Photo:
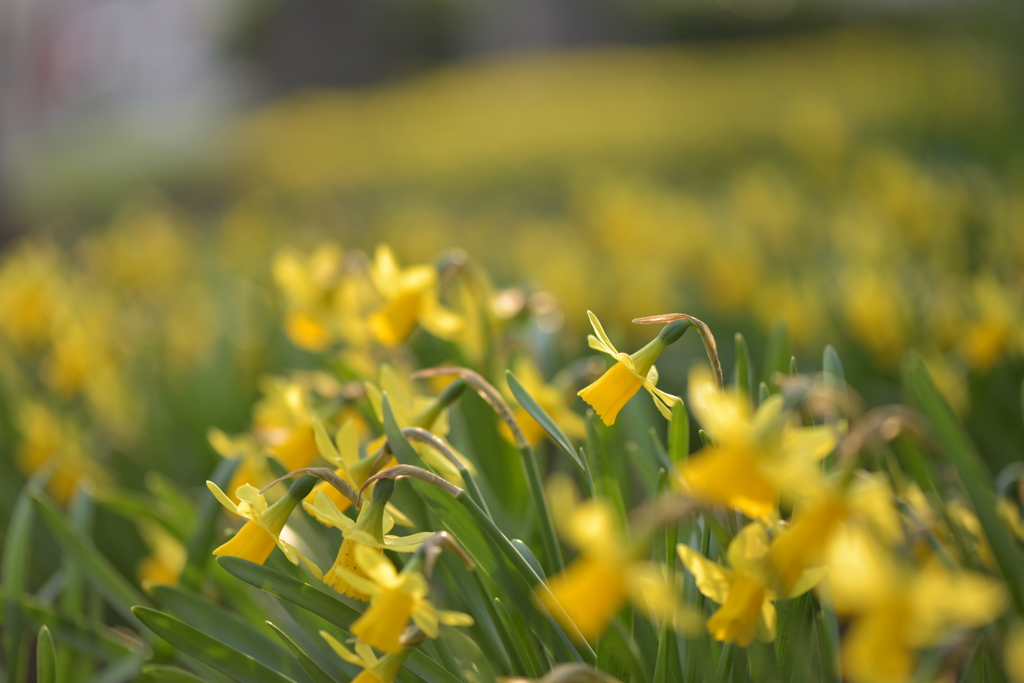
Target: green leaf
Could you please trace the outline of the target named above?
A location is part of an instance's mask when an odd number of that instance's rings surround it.
[[[753,380],[752,365],[750,357],[749,348],[742,334],[738,332],[735,335],[735,360],[734,381],[736,389],[740,395],[746,397],[752,401],[753,397]]]
[[[703,429],[699,429],[698,433],[701,441],[704,448],[707,448],[713,446],[713,442],[709,434]]]
[[[179,668],[175,667],[160,665],[150,665],[142,667],[141,671],[148,679],[154,683],[206,683],[200,678],[191,673]]]
[[[525,389],[510,370],[506,370],[507,383],[515,399],[528,414],[534,418],[560,448],[567,453],[581,471],[585,471],[584,465],[568,438],[556,423]]]
[[[31,501],[26,492],[27,488],[19,496],[12,513],[4,546],[3,563],[3,594],[11,596],[20,596],[25,594],[27,586],[27,577],[31,552],[32,508]],[[19,670],[24,667],[23,656],[26,652],[27,634],[24,616],[20,602],[16,600],[9,600],[4,603],[3,641],[8,681],[16,681],[20,677]]]
[[[845,382],[845,376],[843,368],[837,352],[834,347],[830,345],[826,345],[823,354],[823,371],[828,374]]]
[[[669,425],[668,446],[668,457],[674,465],[686,460],[689,454],[690,428],[688,411],[684,403],[681,401],[672,407],[672,418]]]
[[[132,611],[138,619],[157,635],[187,654],[242,683],[289,683],[291,679],[259,662],[247,655],[165,613],[146,607],[135,607]]]
[[[96,548],[90,539],[83,538],[71,528],[53,501],[45,494],[40,491],[32,493],[32,501],[44,520],[50,528],[62,549],[76,561],[95,588],[128,620],[135,623],[132,609],[132,605],[148,605],[149,603],[113,566]]]
[[[273,595],[289,601],[346,631],[350,629],[352,623],[361,616],[359,612],[330,593],[255,563],[238,558],[223,556],[217,558],[217,562],[227,571],[242,580]],[[408,668],[431,683],[458,683],[457,679],[421,651],[415,650],[405,664]]]
[[[36,679],[37,683],[56,683],[56,653],[52,637],[48,628],[45,625],[40,628],[37,639],[36,658]]]
[[[915,353],[909,353],[904,363],[903,372],[904,385],[917,408],[930,421],[938,451],[956,468],[1002,573],[1018,614],[1024,617],[1024,561],[1007,529],[996,513],[994,492],[991,478],[967,434],[935,387],[922,359]]]
[[[626,631],[620,620],[616,619],[600,638],[597,647],[597,668],[608,673],[622,680],[630,680],[634,683],[641,683],[651,680],[646,674],[638,648]]]
[[[787,333],[785,324],[780,321],[773,327],[766,344],[762,378],[767,384],[769,390],[775,393],[774,385],[772,381],[772,375],[777,372],[784,373],[788,372],[790,355],[788,351]]]
[[[222,606],[213,604],[204,598],[175,587],[165,586],[154,586],[149,592],[163,610],[206,633],[215,634],[227,645],[286,675],[300,681],[305,679],[304,668],[300,667],[286,649],[249,623],[235,616]]]
[[[764,381],[760,381],[758,388],[758,405],[762,404],[772,395],[767,385]]]
[[[293,603],[343,629],[348,630],[353,622],[361,616],[359,612],[333,595],[299,580],[258,564],[240,558],[220,556],[216,560],[226,571],[245,582],[269,593]]]
[[[210,491],[206,490],[199,505],[199,511],[187,545],[187,560],[181,576],[181,587],[197,591],[202,584],[208,562],[214,548],[217,530],[216,525],[221,513],[222,507]],[[221,489],[227,488],[236,469],[241,461],[237,459],[226,459],[219,462],[210,479]]]
[[[131,491],[108,491],[97,497],[97,502],[103,507],[133,522],[147,520],[160,526],[175,538],[183,541],[186,536],[186,530],[174,512],[166,505],[144,494]]]
[[[19,601],[24,619],[34,628],[44,625],[48,627],[61,645],[67,645],[79,651],[104,660],[110,660],[132,655],[136,644],[118,632],[101,625],[93,624],[81,616],[68,617],[57,613],[28,594],[23,593]],[[0,592],[0,601],[6,609],[8,602]]]
[[[298,661],[306,672],[313,683],[334,683],[333,679],[325,672],[297,645],[279,628],[269,621],[267,623],[275,632],[288,649]]]

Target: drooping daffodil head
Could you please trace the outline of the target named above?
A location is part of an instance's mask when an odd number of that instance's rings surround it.
[[[214,555],[239,557],[262,565],[275,547],[279,547],[291,563],[296,564],[301,560],[317,578],[323,577],[320,569],[293,546],[281,538],[281,534],[292,511],[312,488],[316,480],[311,477],[303,477],[293,483],[287,494],[272,505],[268,505],[263,495],[253,486],[245,484],[235,491],[240,503],[236,506],[215,483],[207,480],[207,486],[221,504],[232,513],[248,520],[233,537],[213,551]]]
[[[433,532],[424,532],[402,537],[387,535],[394,525],[394,519],[386,507],[395,483],[384,478],[375,483],[371,499],[364,504],[355,522],[341,512],[324,493],[317,493],[313,504],[304,503],[305,509],[322,523],[340,529],[343,534],[343,540],[334,564],[324,576],[324,582],[339,592],[359,600],[368,601],[372,595],[347,581],[346,576],[353,574],[369,580],[356,561],[356,550],[362,545],[379,556],[385,548],[398,552],[414,553]]]
[[[596,315],[588,310],[588,315],[595,334],[588,336],[588,344],[594,349],[610,355],[617,362],[597,380],[578,392],[579,396],[592,407],[606,425],[611,426],[621,410],[641,387],[649,392],[659,412],[667,419],[671,420],[671,407],[681,401],[678,397],[656,388],[659,376],[654,363],[667,346],[680,338],[691,325],[688,321],[676,321],[665,326],[657,337],[640,350],[632,355],[620,352],[615,348]]]
[[[370,596],[370,606],[352,626],[351,632],[362,641],[384,652],[397,653],[404,648],[400,638],[410,619],[429,638],[438,638],[440,623],[456,626],[470,626],[474,623],[470,616],[462,613],[440,610],[427,598],[429,587],[427,580],[420,570],[422,563],[417,555],[398,573],[388,559],[367,546],[361,545],[354,549],[354,558],[359,574],[344,568],[339,570],[345,580],[356,589]]]

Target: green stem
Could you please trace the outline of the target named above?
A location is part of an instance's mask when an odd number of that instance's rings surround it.
[[[531,447],[527,446],[520,450],[528,481],[534,506],[537,512],[542,539],[545,550],[545,569],[549,576],[559,573],[565,569],[564,561],[554,525],[544,493],[539,470],[534,451]]]

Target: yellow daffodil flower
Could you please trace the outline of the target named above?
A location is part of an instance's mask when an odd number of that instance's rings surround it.
[[[459,461],[470,473],[475,474],[475,466],[445,440],[450,428],[447,407],[458,394],[453,388],[453,395],[449,395],[444,391],[437,397],[417,395],[389,364],[382,364],[379,373],[380,387],[370,382],[364,382],[366,394],[379,420],[383,423],[383,394],[387,394],[390,406],[396,422],[400,428],[417,427],[428,430],[442,440]],[[455,464],[439,454],[433,449],[420,444],[412,444],[425,461],[447,480],[462,486],[461,476]],[[382,447],[386,439],[383,435],[366,446],[369,453]],[[385,467],[398,463],[393,458]]]
[[[289,471],[308,467],[316,459],[318,452],[314,438],[310,405],[311,400],[309,388],[299,380],[280,377],[265,377],[259,382],[263,397],[254,408],[253,433],[282,464]]]
[[[614,423],[618,413],[632,397],[642,387],[650,393],[659,412],[667,419],[671,419],[671,407],[681,401],[678,397],[657,389],[658,373],[654,363],[668,344],[677,340],[690,325],[684,321],[676,321],[666,326],[656,338],[639,351],[631,355],[618,352],[608,337],[596,315],[589,311],[588,316],[596,335],[588,335],[588,343],[590,347],[613,357],[617,362],[597,380],[577,393],[592,407],[606,425],[610,426]]]
[[[716,640],[745,647],[756,637],[763,642],[773,642],[776,633],[777,615],[773,603],[780,595],[773,585],[769,556],[769,538],[762,523],[756,522],[743,527],[727,547],[728,568],[713,562],[685,544],[677,545],[677,551],[682,562],[694,577],[698,589],[704,595],[721,606],[706,622],[708,630]],[[811,589],[824,577],[824,570],[816,568],[805,571],[792,588],[781,597],[796,597]]]
[[[844,524],[859,524],[870,530],[890,547],[901,541],[904,536],[899,515],[894,506],[894,494],[885,475],[861,473],[844,484],[834,483],[816,499],[798,508],[792,524],[784,529],[771,543],[770,556],[783,592],[789,592],[798,582],[806,569],[822,563],[824,553],[834,533]]]
[[[161,585],[176,586],[187,559],[187,550],[181,542],[155,523],[144,522],[139,525],[140,531],[151,552],[138,563],[136,571],[139,582],[144,587],[151,585]]]
[[[369,601],[371,594],[349,583],[345,576],[352,574],[368,579],[356,563],[355,554],[357,547],[364,546],[379,555],[385,548],[398,552],[415,552],[432,532],[424,532],[402,537],[386,535],[394,525],[394,520],[386,509],[386,503],[394,486],[394,481],[383,479],[374,484],[372,498],[363,504],[356,522],[344,515],[325,494],[318,493],[313,504],[304,503],[304,508],[322,523],[340,529],[343,534],[343,540],[334,564],[324,577],[324,582],[338,592],[363,601]]]
[[[816,497],[822,485],[819,462],[834,448],[837,436],[836,429],[828,425],[817,427],[797,427],[783,413],[783,396],[774,394],[752,413],[748,402],[738,395],[716,387],[709,372],[700,366],[689,374],[689,408],[715,442],[693,455],[680,470],[678,482],[685,493],[708,503],[725,505],[739,510],[751,518],[760,519],[774,511],[781,493],[796,499]]]
[[[915,650],[937,646],[957,630],[972,629],[990,622],[1002,612],[1006,603],[1006,590],[997,579],[974,572],[949,569],[935,558],[920,568],[904,567],[866,527],[846,524],[835,536],[826,553],[826,564],[829,576],[828,589],[822,591],[822,599],[832,603],[837,613],[852,620],[843,640],[841,656],[844,677],[855,683],[895,683],[909,680],[915,667]]]
[[[248,520],[233,537],[213,551],[213,555],[239,557],[262,565],[276,546],[283,552],[289,561],[297,565],[300,559],[318,579],[322,577],[320,569],[280,536],[291,512],[312,488],[316,480],[311,477],[304,477],[294,483],[285,496],[269,507],[263,495],[251,485],[245,484],[235,491],[240,503],[236,506],[220,488],[211,481],[207,481],[207,486],[221,504],[231,512]]]
[[[383,652],[398,653],[404,648],[399,639],[410,618],[430,638],[438,638],[440,624],[459,626],[471,626],[474,620],[468,615],[458,612],[439,610],[427,599],[429,588],[426,578],[418,569],[421,563],[414,558],[400,573],[396,572],[391,562],[368,546],[360,545],[354,550],[354,561],[361,574],[342,568],[340,572],[349,585],[370,596],[370,606],[352,626],[351,632],[362,641]]]
[[[321,630],[320,634],[338,656],[347,662],[364,668],[350,683],[392,683],[401,669],[406,659],[413,649],[404,649],[394,654],[390,653],[379,659],[368,644],[361,642],[355,644],[355,653],[351,651],[331,635]]]
[[[563,430],[570,437],[581,438],[585,437],[585,423],[581,416],[569,407],[565,390],[553,384],[547,384],[536,365],[524,355],[516,360],[513,371],[516,378],[527,392]],[[509,396],[505,396],[514,407],[513,413],[528,443],[535,448],[545,438],[547,433],[535,419]],[[515,442],[507,423],[501,422],[498,428],[504,438],[510,442]]]
[[[292,342],[301,348],[313,351],[323,351],[336,339],[335,322],[336,291],[343,274],[343,252],[336,244],[321,244],[305,258],[293,250],[283,250],[274,258],[272,271],[276,283],[284,296],[287,308],[284,324],[285,330]]]
[[[388,347],[396,347],[405,341],[418,323],[431,334],[443,339],[452,339],[462,328],[464,321],[460,317],[444,308],[438,300],[438,281],[436,269],[428,265],[413,266],[406,269],[400,269],[390,248],[386,245],[379,245],[376,251],[375,259],[370,271],[372,282],[385,301],[384,305],[368,319],[367,323],[372,334],[380,343]]]
[[[322,424],[318,421],[314,421],[314,436],[321,456],[336,466],[335,474],[356,490],[373,474],[374,457],[358,458],[358,427],[353,419],[345,422],[339,430],[334,441],[331,440]],[[344,512],[353,502],[327,481],[319,481],[303,502],[313,506],[317,494],[321,493],[327,496],[340,512]],[[389,502],[386,506],[386,510],[397,523],[406,526],[414,526],[410,520]]]
[[[663,568],[638,558],[638,548],[630,546],[623,537],[613,509],[604,501],[593,499],[577,504],[575,486],[565,477],[553,475],[548,485],[548,498],[552,504],[552,514],[561,534],[580,551],[577,559],[561,573],[551,578],[548,583],[548,591],[537,591],[538,600],[571,635],[576,629],[584,640],[593,641],[602,634],[614,616],[627,601],[632,601],[654,616],[671,622],[678,628],[686,630],[692,626],[688,611],[677,602],[675,587],[668,582]]]
[[[44,466],[53,468],[47,483],[47,490],[62,506],[70,502],[83,478],[95,480],[102,479],[104,473],[86,454],[85,447],[86,441],[85,434],[72,422],[62,418],[44,404],[34,401],[26,401],[17,409],[17,424],[23,438],[16,450],[16,461],[19,469],[28,477]]]

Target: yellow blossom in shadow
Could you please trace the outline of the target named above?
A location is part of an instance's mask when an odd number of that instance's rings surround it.
[[[141,586],[160,585],[176,586],[187,559],[187,550],[181,542],[155,523],[144,523],[139,525],[143,537],[150,550],[150,554],[140,560],[136,568],[136,573]]]
[[[305,258],[294,250],[286,249],[279,252],[274,258],[272,270],[275,282],[284,296],[287,309],[284,322],[285,330],[292,342],[301,348],[313,351],[324,351],[337,337],[336,322],[337,290],[343,275],[343,250],[335,244],[327,243],[318,246]]]
[[[69,503],[83,478],[104,480],[104,472],[86,455],[86,436],[78,426],[69,420],[60,417],[51,409],[38,401],[26,401],[18,407],[16,424],[21,434],[21,441],[17,446],[15,457],[18,467],[26,476],[30,476],[44,466],[52,469],[46,486],[51,495],[62,505]]]
[[[726,555],[729,563],[729,568],[713,562],[685,544],[678,545],[677,549],[680,559],[693,576],[700,593],[722,606],[706,621],[708,630],[717,640],[745,647],[756,637],[763,642],[772,642],[776,636],[777,615],[773,602],[780,597],[796,597],[813,588],[825,576],[822,568],[806,569],[788,592],[780,595],[773,584],[769,555],[769,539],[764,526],[757,522],[745,526],[729,544]]]
[[[372,282],[385,301],[382,307],[368,318],[367,324],[373,336],[384,346],[395,347],[404,342],[418,324],[432,334],[443,339],[453,339],[462,329],[464,322],[462,318],[443,307],[438,300],[438,281],[436,269],[429,265],[420,265],[401,270],[389,246],[381,244],[376,250],[375,259],[370,271]]]
[[[548,384],[534,363],[524,355],[516,360],[513,370],[516,378],[527,392],[565,433],[570,437],[581,438],[585,437],[585,424],[581,416],[571,409],[564,389],[557,386],[555,382]],[[516,405],[513,398],[512,402],[514,415],[528,443],[535,448],[548,434],[533,417],[520,406]],[[508,425],[501,421],[499,430],[504,438],[513,444],[515,442]]]
[[[350,683],[392,683],[401,669],[405,660],[413,649],[404,649],[394,654],[387,654],[379,659],[374,653],[370,645],[360,642],[356,642],[353,653],[335,638],[325,631],[320,631],[320,634],[336,654],[348,663],[361,667],[363,669]]]
[[[213,555],[238,557],[262,565],[276,546],[283,552],[288,560],[297,565],[300,559],[318,579],[322,577],[322,571],[293,546],[281,538],[281,534],[293,509],[299,502],[289,494],[269,507],[262,493],[251,485],[245,484],[236,491],[236,496],[240,501],[237,507],[218,486],[207,480],[207,486],[221,504],[232,513],[248,520],[233,537],[213,551]]]
[[[328,496],[321,492],[316,495],[313,503],[303,503],[304,508],[321,523],[340,529],[343,534],[343,540],[334,564],[324,576],[324,582],[338,592],[359,600],[368,601],[372,595],[361,588],[350,583],[346,577],[352,575],[368,579],[356,562],[356,551],[361,546],[368,548],[370,552],[380,555],[385,548],[398,552],[410,553],[416,551],[433,532],[423,532],[402,537],[386,535],[394,525],[394,520],[384,505],[372,499],[365,501],[355,522],[341,512]],[[387,480],[375,482],[375,488],[384,483],[392,483]]]
[[[735,393],[717,388],[707,368],[699,367],[691,371],[689,381],[689,407],[699,422],[709,433],[715,443],[692,455],[680,470],[677,483],[684,492],[706,502],[735,508],[752,518],[762,518],[774,511],[782,493],[796,499],[812,497],[820,490],[822,483],[819,463],[834,447],[838,436],[834,426],[800,427],[794,425],[792,417],[784,414],[782,396],[777,394],[767,400],[753,413],[748,401]]]
[[[596,315],[589,311],[588,316],[596,334],[587,336],[590,347],[613,357],[617,362],[597,380],[578,392],[579,396],[592,407],[606,425],[612,426],[619,412],[641,387],[648,391],[660,413],[667,419],[671,419],[671,407],[680,401],[678,397],[658,389],[656,385],[659,377],[654,362],[667,345],[660,336],[633,355],[618,352],[608,337]]]
[[[414,560],[398,574],[388,559],[366,546],[360,545],[354,550],[354,558],[359,574],[343,568],[339,571],[350,585],[370,596],[370,607],[352,625],[351,632],[362,641],[383,652],[398,653],[403,649],[399,639],[410,618],[430,638],[438,638],[440,624],[459,626],[473,626],[473,619],[469,615],[458,612],[439,610],[427,598],[429,587],[425,576],[416,568],[419,564]]]

